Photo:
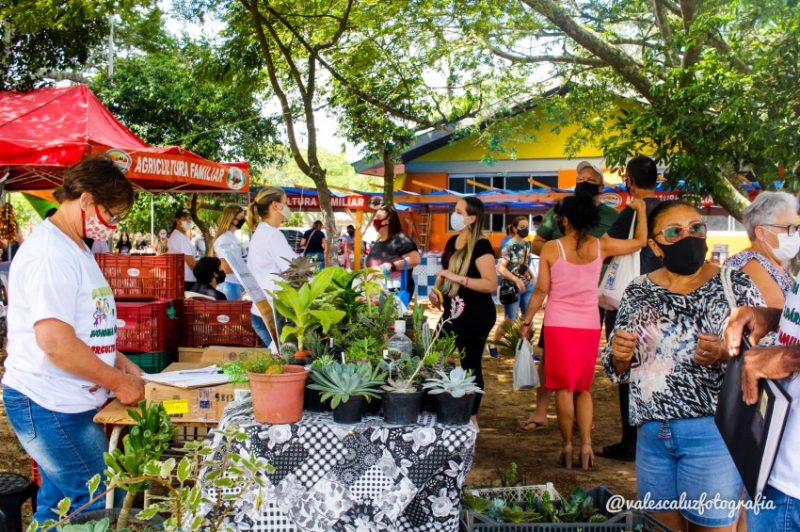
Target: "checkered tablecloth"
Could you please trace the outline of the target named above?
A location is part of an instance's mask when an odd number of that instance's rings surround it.
[[[434,415],[423,413],[415,426],[387,426],[380,417],[367,417],[358,425],[340,425],[333,422],[331,414],[306,412],[300,422],[288,425],[259,424],[254,421],[251,401],[246,399],[228,406],[220,422],[220,428],[239,425],[250,436],[238,451],[247,451],[267,460],[275,469],[268,477],[269,483],[267,508],[255,516],[234,512],[235,525],[238,530],[289,531],[359,531],[363,530],[420,531],[457,531],[462,485],[472,463],[476,432],[473,426],[448,426],[436,424]]]

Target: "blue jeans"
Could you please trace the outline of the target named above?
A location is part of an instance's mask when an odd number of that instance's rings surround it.
[[[768,485],[764,491],[758,505],[758,510],[752,508],[747,510],[747,526],[749,532],[787,532],[800,530],[800,499],[796,499]]]
[[[108,448],[108,441],[101,426],[92,422],[97,410],[73,414],[58,413],[45,409],[18,391],[8,387],[3,387],[3,400],[9,421],[25,451],[37,462],[41,473],[41,486],[38,493],[38,502],[35,517],[40,523],[50,519],[59,519],[52,510],[62,498],[69,497],[72,502],[71,509],[77,509],[90,501],[86,482],[96,474],[100,474],[103,481],[105,468],[103,454]],[[102,497],[84,510],[89,511],[104,508],[104,499]],[[102,480],[99,494],[105,489]]]
[[[744,492],[741,479],[714,422],[714,417],[646,422],[639,427],[637,436],[636,467],[639,500],[649,499],[649,512],[674,511],[670,506],[663,506],[664,510],[652,508],[654,504],[678,504],[682,498],[687,504],[680,505],[679,511],[684,518],[697,525],[709,527],[719,527],[728,525],[736,521],[738,514],[738,504]],[[693,503],[702,501],[703,505],[690,506]]]
[[[525,291],[519,294],[517,301],[513,303],[504,306],[504,311],[506,319],[513,321],[515,321],[520,311],[524,314],[526,311],[534,289],[534,282],[529,282],[526,287]]]
[[[263,343],[263,347],[269,347],[272,342],[272,339],[268,329],[264,321],[261,317],[251,313],[251,322],[254,330]]]
[[[235,283],[225,282],[218,285],[217,289],[226,295],[227,300],[232,301],[240,301],[244,293],[244,289],[242,285]]]

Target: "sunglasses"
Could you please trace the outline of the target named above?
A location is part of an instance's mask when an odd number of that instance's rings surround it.
[[[788,236],[793,236],[797,233],[800,228],[800,225],[794,224],[760,224],[766,227],[771,227],[785,229]]]
[[[654,236],[662,235],[667,243],[675,243],[687,237],[706,238],[707,234],[707,223],[699,221],[691,223],[687,226],[673,226],[666,228],[661,231],[654,234]]]

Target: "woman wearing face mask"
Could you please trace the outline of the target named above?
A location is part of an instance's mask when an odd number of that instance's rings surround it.
[[[287,203],[287,197],[281,188],[272,186],[262,189],[248,207],[247,223],[253,232],[251,239],[247,261],[248,268],[266,294],[271,304],[272,299],[269,293],[277,288],[276,282],[282,279],[277,275],[287,269],[291,260],[298,256],[289,245],[284,235],[278,228],[291,218],[291,211]],[[253,327],[265,346],[270,346],[272,339],[266,325],[254,303],[251,310],[251,318]]]
[[[457,345],[463,354],[461,361],[462,368],[472,371],[476,378],[476,383],[482,390],[484,386],[481,361],[487,338],[496,319],[496,311],[492,296],[497,287],[497,278],[494,253],[491,243],[483,234],[484,204],[476,197],[466,197],[458,201],[450,218],[450,225],[457,234],[447,241],[442,258],[443,269],[438,272],[435,288],[443,295],[443,301],[439,301],[435,291],[429,296],[432,304],[443,309],[443,320],[453,320],[445,324],[445,330],[455,333]],[[473,405],[472,420],[476,425],[482,394],[476,394]]]
[[[600,216],[598,207],[589,195],[578,194],[563,199],[555,208],[556,219],[563,237],[546,243],[542,249],[537,284],[525,315],[520,335],[523,339],[528,337],[532,320],[547,298],[548,302],[544,317],[544,388],[556,392],[556,408],[558,423],[562,438],[562,449],[559,462],[569,470],[573,462],[573,428],[576,420],[581,441],[581,465],[585,470],[593,465],[594,458],[591,440],[593,409],[591,390],[599,347],[601,327],[598,305],[598,287],[603,261],[609,257],[633,253],[645,245],[647,238],[645,203],[637,198],[631,202],[631,207],[636,210],[637,218],[634,239],[599,239],[589,234]]]
[[[140,370],[116,349],[116,308],[112,290],[82,238],[106,241],[112,237],[120,216],[131,207],[134,197],[133,188],[113,162],[107,159],[93,159],[80,162],[64,171],[63,184],[53,192],[60,205],[56,214],[42,222],[23,243],[11,266],[9,291],[7,356],[3,381],[3,403],[7,416],[25,451],[38,463],[42,477],[35,517],[39,522],[58,518],[52,510],[63,497],[70,497],[74,508],[82,508],[90,500],[85,483],[97,473],[102,479],[106,467],[102,458],[109,445],[102,427],[93,423],[93,417],[106,402],[111,390],[124,404],[135,404],[145,395]],[[104,507],[100,499],[83,510],[95,510]]]
[[[398,213],[392,206],[384,205],[377,210],[373,219],[373,226],[378,233],[378,240],[374,243],[366,260],[366,267],[389,273],[393,280],[394,288],[398,288],[402,285],[400,279],[405,269],[406,281],[406,291],[413,297],[415,289],[415,285],[412,274],[413,268],[421,263],[421,258],[417,246],[408,236],[403,233]]]
[[[161,229],[158,235],[158,239],[156,245],[156,253],[160,255],[168,252],[168,234],[166,229]]]
[[[119,240],[116,245],[117,252],[121,254],[126,254],[130,253],[132,246],[129,235],[127,231],[123,231],[120,236]]]
[[[667,201],[658,205],[649,215],[649,247],[657,257],[663,258],[664,267],[633,281],[625,291],[618,313],[615,327],[604,354],[605,371],[614,380],[630,380],[630,422],[637,427],[636,467],[639,498],[649,497],[653,504],[676,505],[682,498],[688,501],[711,500],[718,496],[722,503],[711,507],[689,508],[651,514],[673,530],[731,529],[737,518],[729,512],[740,500],[742,485],[739,475],[714,422],[714,417],[728,354],[719,337],[730,309],[723,287],[720,268],[707,262],[706,225],[695,208],[680,201]],[[763,306],[764,301],[752,280],[742,272],[731,270],[732,292],[738,306]]]
[[[215,239],[213,245],[213,255],[221,259],[221,268],[226,274],[226,280],[217,286],[218,290],[225,294],[228,300],[240,300],[244,292],[243,288],[238,278],[229,265],[223,258],[222,247],[233,247],[239,255],[243,257],[241,244],[236,236],[235,232],[243,227],[246,215],[243,207],[231,203],[223,211],[218,224],[216,234],[218,235]]]
[[[530,261],[530,245],[526,240],[529,233],[529,222],[527,216],[516,216],[508,226],[509,238],[501,248],[501,257],[497,266],[497,272],[506,280],[514,284],[517,290],[518,298],[514,303],[504,304],[504,315],[506,321],[515,322],[520,311],[525,314],[534,286],[533,277],[529,267]],[[503,334],[503,327],[497,327],[494,339],[499,340]],[[490,355],[496,358],[498,355],[496,347],[490,347]]]
[[[196,280],[193,270],[196,263],[194,247],[189,237],[191,229],[192,220],[191,213],[188,209],[179,209],[176,213],[173,225],[173,229],[168,241],[168,253],[184,254],[185,291],[190,291]]]
[[[745,209],[743,221],[751,242],[750,247],[732,256],[725,262],[725,266],[742,271],[750,276],[760,291],[768,307],[783,308],[786,296],[794,287],[794,281],[786,269],[790,260],[795,257],[800,250],[800,234],[798,233],[797,198],[785,192],[761,192],[753,203]]]

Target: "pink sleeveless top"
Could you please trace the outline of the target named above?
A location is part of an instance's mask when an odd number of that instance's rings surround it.
[[[550,269],[550,285],[544,319],[544,326],[565,327],[580,329],[601,329],[599,312],[598,287],[602,265],[599,239],[598,244],[597,257],[594,261],[579,265],[567,261],[564,249],[561,241],[557,240],[560,257]]]

